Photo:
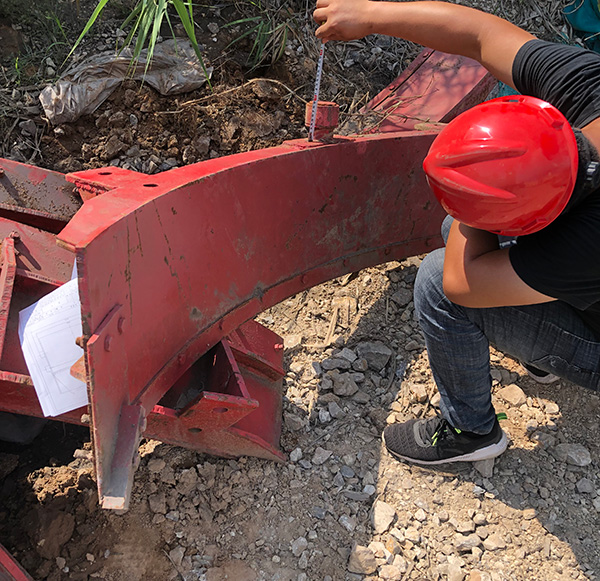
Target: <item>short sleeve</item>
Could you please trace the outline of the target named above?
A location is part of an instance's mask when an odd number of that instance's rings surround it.
[[[563,113],[571,125],[581,128],[600,116],[600,54],[580,47],[547,42],[537,39],[533,39],[524,44],[518,52],[513,63],[512,74],[516,89],[522,94],[537,97],[550,103]]]

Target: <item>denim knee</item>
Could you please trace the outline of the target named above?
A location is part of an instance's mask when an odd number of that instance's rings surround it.
[[[445,250],[443,247],[432,252],[425,257],[420,266],[416,277],[414,289],[414,306],[417,315],[420,321],[422,315],[430,308],[435,308],[445,296],[443,289],[443,270]]]

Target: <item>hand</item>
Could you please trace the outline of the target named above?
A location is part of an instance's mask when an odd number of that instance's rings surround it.
[[[340,40],[345,41],[358,39],[372,33],[372,23],[369,16],[372,3],[368,0],[317,0],[316,9],[313,14],[314,20],[320,25],[316,32],[316,36],[324,41],[333,40]]]

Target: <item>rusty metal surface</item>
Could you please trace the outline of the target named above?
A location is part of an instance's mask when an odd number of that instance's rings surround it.
[[[0,359],[3,351],[9,315],[16,272],[14,234],[3,239],[1,252],[2,260],[0,278]]]
[[[56,245],[56,238],[53,234],[0,217],[0,239],[4,240],[2,247],[3,261],[0,283],[2,290],[2,299],[0,309],[0,327],[5,326],[5,338],[0,360],[0,371],[9,373],[28,376],[28,372],[23,357],[18,336],[18,315],[20,310],[32,304],[55,288],[70,279],[73,266],[74,254]],[[14,245],[14,257],[16,269],[13,278],[10,273],[12,266],[7,269],[3,268],[10,244]],[[4,406],[1,400],[5,398],[0,393],[0,406]],[[13,286],[9,289],[11,277]]]
[[[401,75],[366,105],[362,112],[364,116],[357,130],[382,133],[413,130],[418,123],[448,122],[462,112],[485,99],[497,82],[478,62],[468,58],[425,49]]]
[[[77,253],[84,334],[87,338],[88,378],[92,408],[99,481],[108,481],[122,406],[137,405],[150,411],[188,368],[221,339],[261,311],[306,288],[368,266],[429,251],[441,244],[439,228],[443,213],[426,184],[421,165],[435,132],[366,137],[325,146],[293,142],[280,147],[213,160],[152,176],[139,175],[139,181],[89,200],[59,235],[63,245]],[[69,177],[80,183],[87,178],[96,184],[101,178],[95,170]]]
[[[140,438],[148,418],[147,436],[222,455],[250,454],[280,460],[278,445],[281,423],[281,340],[244,323],[263,310],[300,291],[330,279],[380,263],[430,251],[440,245],[439,227],[444,213],[427,186],[421,165],[437,130],[390,132],[399,129],[391,117],[400,104],[423,100],[409,111],[425,111],[429,121],[444,119],[468,100],[480,100],[482,78],[473,67],[458,75],[445,58],[437,61],[423,57],[422,63],[371,106],[385,112],[389,125],[379,124],[380,134],[338,139],[327,145],[299,140],[274,148],[216,159],[150,176],[114,167],[66,175],[87,200],[59,235],[36,243],[40,231],[22,233],[23,226],[0,218],[0,238],[18,227],[17,273],[6,338],[15,336],[13,310],[23,306],[18,303],[70,278],[70,258],[77,257],[88,386],[100,497],[105,507],[126,507]],[[14,354],[6,348],[0,366],[0,393],[12,395],[10,411],[31,408],[32,390],[17,342]],[[425,92],[441,80],[450,88],[451,100],[434,90]],[[79,422],[83,410],[74,410],[60,419]],[[64,183],[52,173],[38,183]],[[60,266],[36,269],[37,264],[59,262]],[[26,170],[13,168],[13,176]],[[74,371],[83,374],[81,362]],[[447,85],[453,74],[457,83]]]
[[[32,578],[9,553],[4,546],[0,544],[0,581],[33,581]]]
[[[46,214],[50,214],[57,219],[67,222],[81,206],[81,201],[75,190],[74,186],[66,180],[64,174],[9,160],[0,158],[0,183],[0,203],[4,206],[11,206],[31,209]]]

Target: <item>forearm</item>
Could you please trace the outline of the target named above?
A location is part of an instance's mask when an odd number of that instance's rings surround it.
[[[468,227],[454,220],[447,242],[444,264],[443,283],[445,295],[454,303],[473,308],[480,308],[541,303],[556,300],[529,287],[516,273],[511,264],[508,249],[499,249],[497,235]]]
[[[402,38],[440,51],[468,56],[476,58],[479,52],[479,31],[485,27],[488,20],[495,17],[470,8],[444,2],[425,1],[421,2],[368,2],[365,14],[367,25],[372,32]]]
[[[470,57],[480,62],[501,80],[511,83],[511,65],[517,51],[523,43],[535,37],[510,23],[495,16],[467,7],[449,3],[433,1],[393,2],[362,0],[318,0],[314,18],[320,25],[316,35],[326,40],[349,40],[375,33],[398,37],[441,51]]]

